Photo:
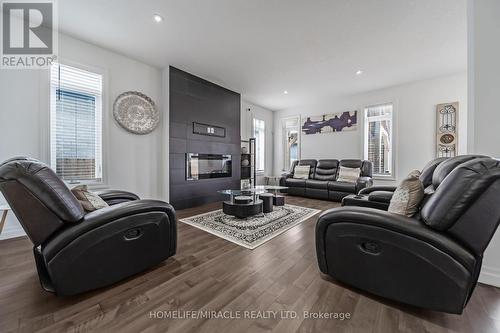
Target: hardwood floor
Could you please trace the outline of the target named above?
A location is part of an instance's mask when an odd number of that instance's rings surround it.
[[[484,285],[478,285],[463,315],[459,316],[421,310],[377,298],[346,287],[321,275],[316,264],[314,241],[315,216],[254,250],[249,250],[183,223],[178,224],[178,254],[153,269],[108,288],[69,298],[59,298],[41,290],[36,273],[30,241],[24,237],[0,242],[0,332],[58,332],[62,331],[81,332],[87,331],[112,332],[351,332],[500,332],[500,289]],[[231,311],[234,317],[240,311],[294,311],[281,314],[298,313],[297,318],[215,319],[163,319],[159,317],[167,311],[202,310]],[[323,210],[338,206],[337,203],[293,197],[286,197],[289,203]],[[302,311],[350,313],[351,319],[305,319]],[[179,219],[220,208],[220,204],[212,204],[178,212]],[[150,318],[154,312],[158,318]],[[181,316],[187,313],[175,312]]]

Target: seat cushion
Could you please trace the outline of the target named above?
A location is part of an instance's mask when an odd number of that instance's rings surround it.
[[[304,179],[287,178],[285,181],[286,186],[289,187],[298,187],[305,188],[306,184],[306,180]]]
[[[335,191],[349,193],[356,193],[356,183],[337,181],[331,181],[329,182],[328,183],[328,190],[331,191]]]
[[[368,199],[369,201],[380,202],[389,204],[394,192],[388,191],[373,191],[368,195]]]
[[[329,181],[307,179],[309,180],[306,180],[306,187],[308,188],[321,189],[325,189],[325,191],[328,187],[328,182]]]

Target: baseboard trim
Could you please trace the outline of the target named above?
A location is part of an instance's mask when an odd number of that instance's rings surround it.
[[[478,281],[481,283],[497,287],[500,287],[500,269],[489,266],[484,266],[483,264],[481,271]]]

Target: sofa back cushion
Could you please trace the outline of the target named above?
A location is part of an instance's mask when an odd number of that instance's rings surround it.
[[[34,245],[37,246],[45,241],[57,230],[61,228],[67,223],[77,223],[84,217],[84,211],[79,202],[53,170],[46,165],[34,159],[23,157],[17,157],[0,164],[0,190],[11,207],[16,216]]]
[[[84,215],[83,209],[78,201],[61,179],[55,173],[51,168],[38,160],[24,157],[20,157],[6,161],[0,165],[0,182],[15,181],[23,186],[30,192],[48,209],[64,222],[74,223],[79,221]],[[24,207],[26,210],[30,207]]]
[[[435,169],[436,170],[437,166],[441,164],[443,162],[449,158],[445,157],[440,157],[442,158],[437,158],[432,160],[426,164],[422,170],[422,171],[419,178],[425,188],[432,184],[432,180]]]
[[[316,167],[314,175],[314,179],[317,180],[327,181],[331,181],[335,180],[337,175],[338,169],[339,161],[335,159],[322,159],[324,160],[319,160]]]
[[[482,253],[491,239],[500,221],[500,206],[497,201],[500,196],[500,161],[490,158],[477,158],[464,163],[457,167],[448,175],[421,209],[421,218],[429,227],[441,231],[445,231],[465,245],[477,255]]]
[[[483,158],[488,157],[483,155],[460,155],[446,160],[441,163],[436,167],[432,177],[432,184],[434,190],[438,188],[443,180],[457,167],[462,164],[468,161],[479,158]]]

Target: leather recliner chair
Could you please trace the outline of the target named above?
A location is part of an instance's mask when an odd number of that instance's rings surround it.
[[[44,289],[60,296],[68,296],[109,285],[140,272],[165,260],[176,253],[176,223],[175,212],[172,206],[165,202],[153,200],[141,200],[134,194],[123,191],[103,191],[99,194],[110,206],[86,214],[76,198],[52,169],[37,160],[26,158],[14,158],[0,164],[0,189],[34,246],[34,255],[41,284]]]
[[[347,284],[386,298],[423,308],[457,314],[461,314],[475,287],[480,272],[483,255],[500,222],[500,207],[497,203],[500,193],[500,161],[490,158],[477,158],[459,165],[439,183],[434,193],[423,205],[419,216],[411,218],[372,208],[360,207],[343,207],[325,211],[320,217],[316,226],[316,240],[317,258],[321,272]]]
[[[424,167],[419,178],[424,186],[426,199],[433,194],[436,186],[455,168],[459,165],[467,161],[477,158],[483,158],[488,156],[480,155],[461,155],[456,157],[448,158],[443,157],[434,159],[427,163]],[[393,195],[397,187],[395,186],[380,185],[361,189],[357,196],[351,196],[345,197],[342,201],[342,206],[353,206],[368,207],[387,210]]]

